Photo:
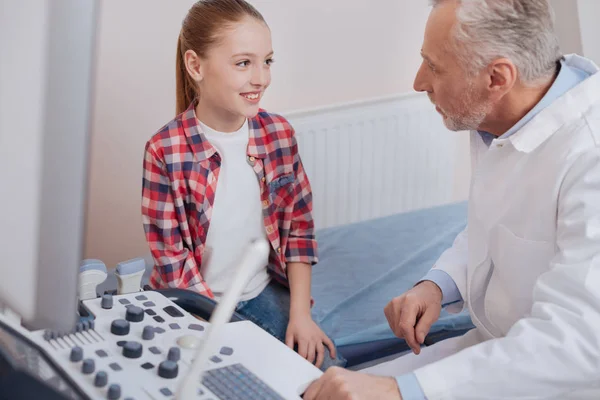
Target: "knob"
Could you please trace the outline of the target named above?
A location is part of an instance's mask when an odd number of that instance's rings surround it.
[[[123,336],[128,334],[130,330],[130,325],[128,321],[121,319],[117,319],[112,322],[111,327],[111,333],[112,333],[119,336]]]
[[[119,384],[113,384],[111,385],[110,385],[108,390],[107,397],[108,400],[118,400],[121,396],[121,388]]]
[[[143,340],[151,340],[154,338],[155,334],[154,327],[150,326],[145,326],[143,330],[142,336]]]
[[[108,378],[107,373],[103,371],[99,371],[96,375],[95,377],[94,384],[97,387],[102,387],[106,386],[108,382]]]
[[[74,362],[78,362],[82,360],[83,358],[83,350],[81,347],[77,346],[71,349],[70,357],[70,361]]]
[[[89,375],[90,374],[94,372],[95,368],[95,363],[93,359],[85,359],[83,362],[81,370],[83,374]]]
[[[141,322],[144,318],[144,312],[142,308],[136,306],[132,306],[127,309],[126,314],[126,320],[132,322]]]
[[[101,307],[104,309],[111,309],[113,306],[113,298],[111,294],[104,294],[102,297],[101,303]]]
[[[137,358],[141,357],[143,350],[143,346],[138,342],[132,341],[128,341],[123,347],[122,353],[124,357],[129,358]]]
[[[172,379],[178,376],[178,366],[176,362],[170,361],[166,360],[168,361],[164,361],[159,364],[158,373],[159,376],[166,379]]]
[[[177,347],[171,347],[169,350],[167,358],[170,361],[176,362],[180,360],[180,349]]]

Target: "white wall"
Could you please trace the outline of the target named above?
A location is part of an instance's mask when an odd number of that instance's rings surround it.
[[[587,57],[591,59],[599,65],[600,65],[600,42],[598,39],[600,36],[600,26],[597,21],[600,17],[600,1],[596,0],[578,0],[577,3],[581,35],[581,42],[583,53]]]
[[[174,116],[174,63],[176,42],[180,23],[193,0],[130,0],[126,1],[102,1],[96,86],[97,92],[94,112],[89,200],[86,241],[86,256],[100,258],[111,268],[116,262],[148,253],[140,218],[141,169],[144,145],[150,136]],[[253,0],[272,29],[276,63],[273,68],[273,82],[263,104],[267,109],[284,114],[288,111],[411,91],[414,75],[420,62],[419,51],[428,9],[426,0],[374,0],[359,2],[343,0]]]

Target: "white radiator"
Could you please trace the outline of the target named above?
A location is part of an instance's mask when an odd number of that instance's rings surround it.
[[[313,210],[316,228],[324,228],[452,202],[454,193],[455,165],[457,150],[457,136],[447,130],[427,97],[420,94],[409,94],[355,103],[285,114],[295,129],[303,162],[312,185],[314,204]]]

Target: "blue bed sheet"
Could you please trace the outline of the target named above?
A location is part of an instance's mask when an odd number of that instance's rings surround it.
[[[313,269],[312,292],[316,302],[313,308],[313,317],[330,335],[337,346],[347,346],[395,338],[382,311],[390,300],[408,290],[426,274],[444,250],[451,246],[457,234],[465,228],[467,217],[467,203],[457,203],[343,226],[320,230],[316,233],[319,244],[320,261]],[[431,333],[443,331],[460,331],[473,327],[467,310],[457,314],[450,314],[444,311],[438,321],[432,326]]]

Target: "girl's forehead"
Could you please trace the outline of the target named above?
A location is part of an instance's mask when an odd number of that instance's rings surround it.
[[[263,23],[252,18],[248,18],[227,28],[222,32],[222,36],[215,49],[215,50],[230,54],[232,56],[238,54],[253,54],[257,56],[263,56],[272,52],[271,34],[269,28]]]

